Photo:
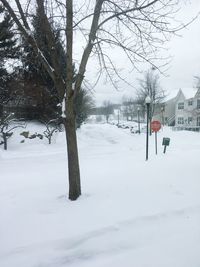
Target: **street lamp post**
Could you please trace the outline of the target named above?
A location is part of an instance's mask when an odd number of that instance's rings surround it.
[[[140,135],[140,108],[138,106],[137,110],[138,120],[138,132]]]
[[[119,119],[120,113],[120,109],[118,107],[118,127],[119,125]]]
[[[148,156],[149,140],[149,111],[151,100],[150,96],[147,96],[145,100],[145,103],[147,107],[147,121],[146,136],[146,161],[148,160]]]
[[[164,127],[164,107],[161,107],[162,120],[162,124]]]

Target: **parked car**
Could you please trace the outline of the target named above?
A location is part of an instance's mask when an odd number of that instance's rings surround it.
[[[130,130],[131,133],[139,133],[139,131],[138,127],[132,127]],[[145,133],[146,131],[146,126],[142,126],[140,129],[140,133]]]

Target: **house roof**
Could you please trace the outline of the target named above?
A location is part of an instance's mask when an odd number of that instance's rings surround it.
[[[176,98],[181,91],[182,91],[182,92],[185,97],[185,99],[189,99],[195,97],[195,96],[197,92],[197,88],[182,88],[175,90],[171,91],[167,94],[166,101],[169,101]]]
[[[182,91],[186,99],[188,99],[192,98],[196,95],[197,91],[197,88],[181,88]]]
[[[169,92],[168,92],[165,99],[166,101],[167,102],[172,100],[176,98],[180,90],[173,90]]]

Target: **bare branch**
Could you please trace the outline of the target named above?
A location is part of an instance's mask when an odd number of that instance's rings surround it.
[[[87,63],[90,55],[91,54],[95,39],[96,39],[96,35],[98,28],[99,19],[100,19],[101,10],[104,0],[97,0],[96,3],[94,11],[94,14],[91,26],[89,35],[89,39],[86,47],[83,53],[76,81],[75,86],[75,92],[77,93],[80,89],[82,82],[83,81]]]
[[[30,28],[27,21],[24,13],[19,0],[15,0],[16,3],[20,14],[25,28],[29,30],[30,30]]]

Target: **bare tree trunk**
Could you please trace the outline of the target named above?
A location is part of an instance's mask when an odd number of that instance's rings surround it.
[[[75,122],[74,103],[74,88],[72,88],[73,78],[73,58],[72,60],[73,50],[73,0],[66,0],[66,18],[67,16],[66,25],[66,41],[67,39],[66,47],[67,55],[66,53],[67,60],[66,71],[66,104],[65,102],[66,114],[65,125],[67,144],[68,162],[69,192],[69,200],[76,200],[81,194],[81,189],[80,174],[79,165],[78,152],[76,132]]]
[[[3,137],[4,145],[4,150],[7,150],[7,140],[6,133],[3,133]]]
[[[67,144],[68,162],[68,167],[69,187],[69,199],[72,200],[76,200],[81,194],[81,187],[80,176],[79,163],[78,152],[77,141],[76,132],[75,119],[75,115],[73,111],[73,106],[68,104],[68,108],[67,106],[68,114],[66,119],[64,119],[64,120]]]

